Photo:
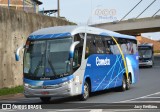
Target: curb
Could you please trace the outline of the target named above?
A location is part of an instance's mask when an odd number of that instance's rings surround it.
[[[4,95],[0,96],[0,100],[8,100],[12,99],[23,98],[25,96],[21,93],[18,93],[16,94]]]

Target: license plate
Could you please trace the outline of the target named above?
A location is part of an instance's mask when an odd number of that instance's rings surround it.
[[[48,95],[50,93],[47,91],[42,91],[41,94],[44,95]]]

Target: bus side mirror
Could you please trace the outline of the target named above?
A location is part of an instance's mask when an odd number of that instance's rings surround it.
[[[15,60],[18,61],[20,60],[20,55],[19,54],[20,50],[24,48],[26,46],[23,45],[18,48],[17,49],[15,55]]]
[[[71,72],[73,72],[73,64],[74,52],[76,45],[77,45],[81,42],[77,41],[73,43],[72,43],[70,47],[70,53],[69,56],[71,65],[70,63],[70,65],[72,69],[71,68]]]
[[[74,52],[76,45],[77,45],[81,42],[77,41],[73,43],[72,43],[70,47],[70,58],[73,58],[74,56]]]

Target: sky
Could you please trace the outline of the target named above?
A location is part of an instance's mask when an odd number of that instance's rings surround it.
[[[77,23],[78,25],[95,24],[99,23],[112,22],[117,20],[121,20],[127,12],[129,12],[140,0],[60,0],[60,16],[65,18],[70,21],[73,22]],[[155,0],[142,0],[142,2],[127,16],[124,20],[128,19],[135,18],[151,3]],[[156,0],[151,7],[146,10],[139,18],[150,17],[157,11],[159,10],[160,6],[160,0]],[[40,9],[48,10],[57,9],[57,0],[39,0],[43,2],[43,5],[40,6]],[[155,32],[157,33],[148,33],[142,34],[142,36],[148,37],[155,40],[159,40],[160,38],[160,32]],[[56,16],[58,15],[54,14],[50,16]],[[160,16],[160,12],[156,14]]]

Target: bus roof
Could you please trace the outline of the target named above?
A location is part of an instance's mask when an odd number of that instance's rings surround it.
[[[74,35],[78,33],[86,33],[84,32],[88,33],[100,35],[107,36],[113,36],[118,38],[122,38],[137,39],[133,36],[131,36],[122,34],[107,30],[97,28],[93,27],[85,26],[79,26],[73,25],[71,26],[60,26],[45,28],[38,30],[32,33],[29,37],[30,40],[45,39],[55,38],[66,37]]]

